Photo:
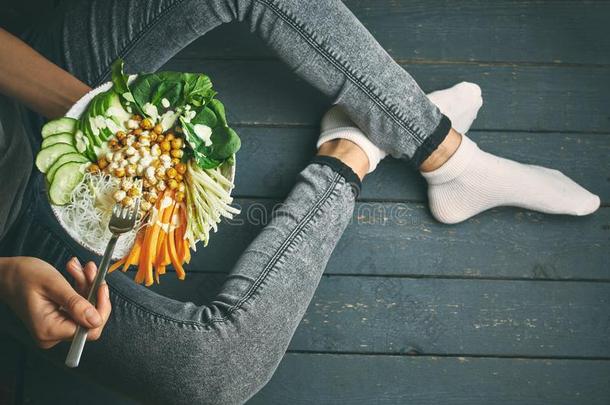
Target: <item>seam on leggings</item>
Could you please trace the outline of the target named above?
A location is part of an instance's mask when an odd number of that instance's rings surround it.
[[[144,35],[152,30],[155,24],[177,6],[183,3],[186,0],[176,0],[168,5],[152,18],[150,22],[145,22],[145,27],[137,32],[137,34],[123,47],[121,51],[117,52],[116,58],[124,58],[125,55],[136,46],[138,42],[142,39]],[[109,65],[96,79],[92,87],[97,87],[106,76],[110,75],[111,68]],[[109,62],[112,64],[113,60]]]
[[[227,309],[226,315],[219,317],[211,318],[209,322],[224,322],[234,312],[242,307],[258,289],[267,277],[267,276],[287,250],[293,243],[297,236],[309,223],[319,209],[328,199],[332,193],[336,185],[342,177],[339,173],[335,173],[329,186],[317,203],[310,209],[292,232],[288,236],[269,261],[263,270],[242,298],[235,304]]]
[[[115,298],[131,305],[143,313],[156,319],[160,319],[181,326],[189,326],[206,328],[214,324],[228,320],[230,315],[241,307],[256,291],[258,287],[266,278],[270,271],[277,262],[281,256],[290,246],[298,234],[300,230],[307,226],[317,211],[330,197],[338,184],[342,178],[339,174],[335,173],[331,180],[331,183],[325,191],[320,200],[316,203],[299,223],[296,229],[289,235],[287,239],[265,267],[265,270],[258,276],[253,285],[239,301],[228,309],[228,314],[222,317],[210,318],[210,320],[205,322],[179,320],[166,315],[157,313],[152,311],[128,297],[109,284],[110,290],[114,292]],[[277,257],[277,259],[273,261]]]
[[[403,129],[413,137],[419,146],[424,142],[425,137],[420,128],[415,127],[404,118],[401,113],[395,110],[396,107],[391,106],[387,101],[377,94],[377,90],[363,80],[362,76],[357,74],[343,61],[339,57],[333,50],[325,48],[321,41],[317,40],[312,32],[308,31],[308,29],[294,17],[270,0],[255,0],[256,2],[268,7],[272,11],[280,18],[294,29],[302,38],[316,49],[326,59],[347,77],[353,83],[362,91],[367,95]]]

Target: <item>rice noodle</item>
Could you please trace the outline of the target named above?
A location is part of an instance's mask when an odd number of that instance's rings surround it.
[[[96,251],[104,251],[111,236],[108,226],[114,205],[113,193],[117,190],[119,183],[117,179],[108,175],[87,173],[72,193],[70,202],[59,211],[59,215],[68,232],[72,237]],[[135,229],[130,232],[123,234],[120,238],[120,245],[132,246],[140,226],[136,225]]]

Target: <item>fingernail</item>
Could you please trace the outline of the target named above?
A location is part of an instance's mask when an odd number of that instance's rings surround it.
[[[82,266],[80,262],[77,257],[73,257],[74,264],[75,263],[78,267],[78,268],[82,270]]]
[[[93,326],[98,326],[101,322],[101,318],[95,309],[91,308],[89,308],[84,313],[85,317],[89,323]]]

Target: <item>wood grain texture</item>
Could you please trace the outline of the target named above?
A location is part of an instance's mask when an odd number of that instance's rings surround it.
[[[494,154],[522,162],[556,168],[601,197],[603,202],[610,203],[610,136],[594,134],[573,134],[510,132],[492,132],[472,131],[468,134],[482,149]],[[284,198],[293,186],[297,175],[307,164],[314,153],[319,131],[313,128],[243,127],[237,129],[242,138],[242,148],[237,157],[238,162],[235,195],[253,197]],[[376,171],[366,178],[360,197],[361,200],[408,201],[426,202],[426,186],[421,176],[406,163],[389,157],[383,161]],[[257,173],[253,177],[247,173]]]
[[[436,354],[463,356],[487,356],[581,358],[610,358],[610,283],[490,280],[411,279],[403,278],[336,276],[326,275],[322,280],[312,301],[290,345],[290,350],[321,352],[355,353]],[[222,281],[222,275],[203,275],[191,273],[184,283],[166,278],[158,291],[176,299],[205,305]]]
[[[430,215],[425,205],[416,203],[364,203],[357,204],[353,218],[337,247],[326,269],[327,274],[387,275],[425,277],[447,277],[610,280],[610,210],[604,207],[593,216],[583,217],[552,216],[509,208],[494,209],[456,226],[439,225]],[[238,199],[235,204],[242,208],[242,214],[231,222],[225,222],[211,239],[209,246],[198,250],[187,268],[188,272],[229,272],[241,253],[256,236],[262,227],[272,219],[274,206],[280,202],[273,200]]]
[[[392,405],[414,404],[419,405],[478,405],[493,404],[510,405],[521,403],[531,405],[571,405],[576,404],[605,405],[610,397],[610,389],[607,383],[610,367],[608,362],[585,360],[551,360],[457,357],[340,355],[287,353],[270,383],[247,404],[252,405],[342,405],[346,404],[363,405],[377,404]],[[27,372],[27,404],[38,405],[72,404],[77,405],[131,405],[136,403],[83,379],[70,374],[40,359],[30,362]]]
[[[250,405],[307,405],[311,404],[328,405],[368,405],[373,404],[396,405],[410,404],[417,405],[461,405],[484,404],[572,405],[577,404],[598,405],[607,404],[610,397],[610,389],[607,383],[610,367],[607,362],[550,360],[417,357],[287,354],[270,383],[250,401]]]
[[[345,0],[346,4],[388,52],[396,59],[448,61],[485,61],[519,63],[547,63],[610,64],[610,38],[606,17],[610,14],[610,4],[603,1],[583,3],[579,1],[499,1],[471,0],[458,2],[447,0],[428,0],[406,1],[384,0]],[[180,55],[188,57],[258,58],[273,56],[258,38],[250,34],[246,25],[231,24],[211,32],[184,50]]]
[[[426,92],[449,87],[461,81],[471,81],[479,84],[483,92],[484,104],[472,129],[524,131],[610,132],[610,116],[607,108],[610,103],[610,92],[599,90],[610,88],[610,67],[572,67],[507,65],[503,66],[480,64],[446,64],[424,63],[404,66]],[[245,61],[173,59],[161,69],[167,70],[190,71],[203,71],[212,77],[221,99],[229,106],[229,119],[233,124],[304,125],[317,127],[323,113],[332,102],[327,98],[295,75],[282,62],[270,60]]]

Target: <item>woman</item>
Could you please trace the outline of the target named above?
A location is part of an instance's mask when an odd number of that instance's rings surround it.
[[[72,337],[77,322],[92,329],[91,338],[103,338],[87,347],[79,371],[144,402],[233,404],[246,401],[268,381],[281,359],[308,304],[333,249],[350,219],[362,178],[388,153],[410,161],[428,180],[431,212],[440,222],[457,223],[497,205],[514,205],[550,213],[585,215],[597,210],[599,199],[557,171],[517,163],[483,152],[465,135],[481,104],[480,93],[475,85],[462,84],[426,97],[408,73],[397,65],[339,0],[312,2],[297,0],[145,0],[67,2],[47,24],[26,35],[26,39],[42,56],[5,32],[0,32],[0,92],[17,99],[47,118],[60,116],[91,87],[108,80],[110,62],[121,56],[130,72],[155,70],[194,39],[223,23],[237,20],[245,22],[297,73],[334,100],[335,105],[323,118],[317,156],[300,174],[297,183],[276,216],[246,250],[212,303],[203,306],[181,303],[153,293],[116,272],[108,277],[108,286],[100,289],[97,309],[90,306],[55,268],[64,268],[75,280],[76,289],[82,296],[96,271],[93,262],[81,267],[77,259],[93,258],[71,240],[54,220],[44,194],[41,178],[32,167],[32,151],[38,150],[39,115],[23,116],[4,100],[0,110],[2,117],[0,173],[9,198],[1,202],[0,296],[29,329],[40,347],[49,348]],[[18,334],[22,329],[6,307],[2,307],[2,323]],[[30,143],[25,142],[21,121],[26,125]],[[64,349],[53,353],[59,358],[66,354]]]

